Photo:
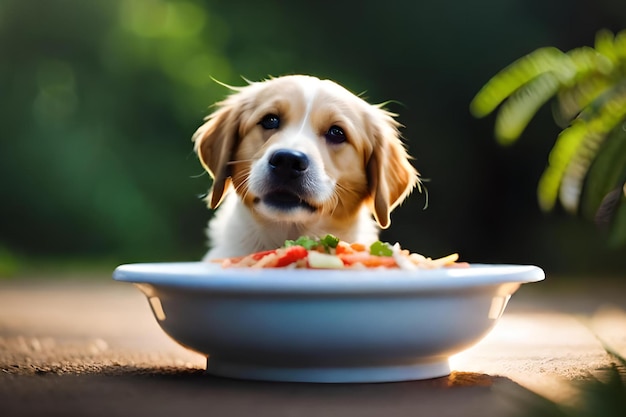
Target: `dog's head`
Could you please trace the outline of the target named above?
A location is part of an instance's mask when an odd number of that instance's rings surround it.
[[[398,124],[390,113],[359,98],[334,82],[308,76],[295,75],[275,78],[234,89],[234,93],[225,99],[194,134],[195,148],[201,162],[215,180],[207,200],[210,208],[217,208],[231,185],[258,219],[305,223],[323,216],[330,216],[339,221],[353,218],[364,203],[368,205],[381,228],[389,227],[391,210],[403,200],[418,183],[418,174],[411,164],[398,132]]]

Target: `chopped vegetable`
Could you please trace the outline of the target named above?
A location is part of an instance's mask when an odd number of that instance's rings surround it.
[[[309,253],[305,247],[301,246],[292,246],[285,249],[285,250],[277,260],[275,267],[283,267],[291,264],[301,259],[306,259]]]
[[[327,247],[332,248],[336,248],[340,241],[339,238],[336,237],[328,233],[325,237],[320,240],[321,244]]]
[[[319,243],[317,240],[309,238],[308,236],[302,236],[300,237],[294,241],[295,240],[289,240],[285,241],[284,247],[299,246],[303,247],[308,250],[309,250],[313,249],[319,245]]]
[[[308,265],[310,268],[327,269],[340,269],[344,268],[344,263],[341,258],[335,255],[328,254],[314,251],[311,251],[308,255]]]
[[[382,256],[393,256],[393,251],[390,245],[387,243],[379,241],[375,241],[370,247],[370,253],[371,255]]]
[[[367,247],[363,244],[356,242],[351,244],[350,245],[350,246],[353,250],[358,252],[361,251],[366,251],[367,249]]]
[[[408,270],[427,269],[446,267],[467,267],[468,263],[458,262],[458,254],[449,255],[441,258],[433,259],[402,249],[398,243],[392,246],[388,243],[379,241],[373,243],[369,247],[361,243],[347,243],[332,235],[327,235],[320,239],[303,236],[295,240],[286,240],[282,248],[254,253],[246,256],[217,260],[225,267],[278,268],[355,269],[374,268],[391,268]]]
[[[346,265],[360,265],[371,268],[376,267],[399,267],[393,257],[385,256],[373,255],[366,252],[355,252],[355,253],[342,256],[340,257]]]

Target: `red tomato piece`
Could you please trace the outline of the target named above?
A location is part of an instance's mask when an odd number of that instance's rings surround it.
[[[354,249],[348,244],[342,241],[340,241],[335,249],[335,254],[338,255],[346,254],[350,254],[354,253]]]
[[[268,255],[272,254],[276,252],[276,250],[268,250],[266,251],[258,252],[251,255],[253,259],[257,261]]]
[[[283,267],[293,263],[308,256],[308,250],[301,246],[292,246],[285,249],[285,252],[278,259],[275,267]]]

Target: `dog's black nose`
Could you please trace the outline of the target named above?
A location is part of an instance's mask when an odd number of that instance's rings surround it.
[[[295,150],[279,149],[272,154],[269,160],[270,167],[274,173],[281,178],[292,179],[299,177],[306,171],[309,166],[309,159],[306,154]]]

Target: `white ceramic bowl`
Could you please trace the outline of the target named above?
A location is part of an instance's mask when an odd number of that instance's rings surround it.
[[[224,269],[213,263],[162,263],[121,265],[114,271],[114,279],[135,284],[146,295],[160,327],[181,345],[207,356],[207,373],[238,378],[283,381],[323,382],[377,382],[424,379],[444,376],[450,373],[448,358],[479,342],[494,326],[502,314],[510,297],[521,284],[543,280],[544,272],[536,266],[508,265],[472,265],[466,268],[413,271],[391,270],[360,270]]]

